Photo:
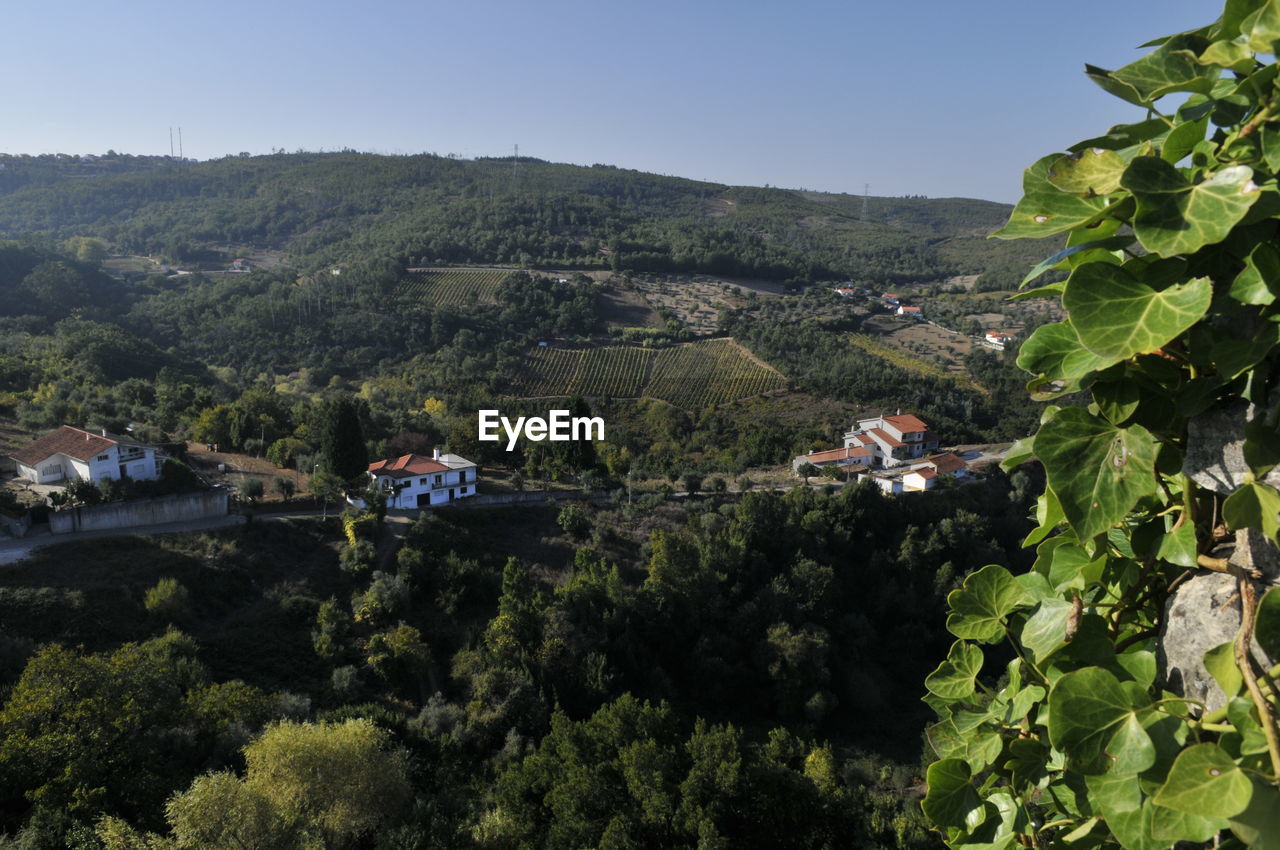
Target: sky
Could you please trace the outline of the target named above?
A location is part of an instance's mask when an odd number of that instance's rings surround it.
[[[350,149],[397,154],[429,152],[467,157],[519,155],[586,165],[597,163],[722,183],[872,194],[1017,200],[1022,169],[1041,156],[1144,114],[1103,92],[1082,75],[1084,62],[1112,69],[1140,57],[1140,43],[1211,22],[1222,6],[1185,0],[1076,0],[1070,4],[1022,2],[761,0],[538,0],[438,0],[345,2],[277,0],[157,3],[16,0],[5,8],[0,54],[0,153],[168,154],[171,130],[189,158],[205,159],[243,152]]]

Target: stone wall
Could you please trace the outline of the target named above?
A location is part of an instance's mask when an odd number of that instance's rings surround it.
[[[206,519],[227,515],[229,507],[228,490],[217,489],[151,499],[133,500],[89,507],[81,507],[50,513],[50,525],[52,533],[56,534],[95,530],[105,530]]]

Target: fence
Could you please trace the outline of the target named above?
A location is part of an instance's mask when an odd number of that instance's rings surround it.
[[[49,518],[51,533],[58,534],[80,531],[103,530],[197,520],[227,515],[229,507],[228,491],[224,489],[206,491],[69,509],[51,513]]]

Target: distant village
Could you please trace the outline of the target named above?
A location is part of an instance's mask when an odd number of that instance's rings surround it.
[[[798,456],[791,462],[795,475],[803,477],[827,470],[843,471],[847,477],[865,477],[885,492],[893,494],[921,492],[931,489],[943,478],[966,479],[971,475],[966,462],[953,452],[936,453],[940,442],[925,422],[910,413],[861,419],[850,431],[844,434],[842,447]]]

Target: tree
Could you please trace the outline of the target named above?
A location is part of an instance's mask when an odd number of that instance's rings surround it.
[[[804,479],[807,486],[811,477],[820,474],[819,468],[811,462],[806,461],[800,465],[797,471]]]
[[[173,577],[166,577],[159,580],[157,584],[146,592],[144,606],[149,613],[167,622],[179,622],[188,615],[190,607],[190,592]]]
[[[1033,376],[1029,387],[1040,401],[1084,397],[1045,408],[1038,432],[1014,445],[1003,466],[1039,459],[1047,480],[1028,542],[1039,556],[1031,573],[1018,576],[994,563],[974,572],[948,598],[947,628],[957,640],[925,684],[939,720],[927,735],[938,758],[928,769],[924,811],[952,846],[1068,846],[1081,838],[1092,847],[1159,848],[1186,843],[1270,848],[1280,833],[1280,733],[1270,667],[1280,649],[1280,590],[1263,591],[1252,577],[1280,537],[1280,491],[1274,487],[1278,448],[1274,387],[1280,371],[1280,252],[1276,247],[1280,167],[1275,83],[1280,7],[1261,0],[1229,0],[1219,20],[1201,28],[1149,42],[1153,52],[1113,72],[1086,65],[1089,76],[1109,92],[1148,111],[1142,119],[1039,160],[1024,172],[1024,193],[999,238],[1040,238],[1066,233],[1068,247],[1033,268],[1024,285],[1049,270],[1067,271],[1067,280],[1042,286],[1034,295],[1061,300],[1066,319],[1039,327],[1020,347],[1016,363]],[[998,691],[981,681],[989,645],[1008,640],[1014,653],[1001,649]],[[1215,546],[1235,538],[1231,559],[1215,557]],[[1227,444],[1240,460],[1233,473],[1222,465]],[[1202,691],[1189,688],[1193,675],[1214,682]],[[1239,600],[1220,607],[1202,601],[1210,598]],[[1255,636],[1270,659],[1255,657]],[[1188,92],[1181,106],[1166,98]]]
[[[591,521],[581,506],[574,504],[570,504],[561,509],[557,516],[557,525],[566,533],[575,538],[582,539],[591,531]]]
[[[327,469],[345,482],[351,483],[367,474],[369,461],[363,433],[354,403],[349,398],[340,397],[329,404],[325,409],[320,436],[320,451]]]
[[[245,498],[251,502],[255,502],[264,496],[264,486],[261,479],[254,477],[244,479],[240,489]]]
[[[246,769],[243,779],[229,773],[207,774],[196,779],[187,791],[174,797],[167,806],[167,817],[179,848],[259,848],[350,847],[395,813],[410,794],[407,757],[403,751],[392,748],[389,733],[362,717],[336,724],[283,722],[269,727],[244,750]]]
[[[311,478],[309,484],[309,490],[314,497],[321,501],[327,518],[327,509],[329,505],[340,502],[343,497],[343,489],[342,480],[337,476],[325,470],[318,470]]]
[[[286,476],[276,476],[273,480],[273,487],[286,503],[293,496],[296,491],[296,483],[293,478]]]

